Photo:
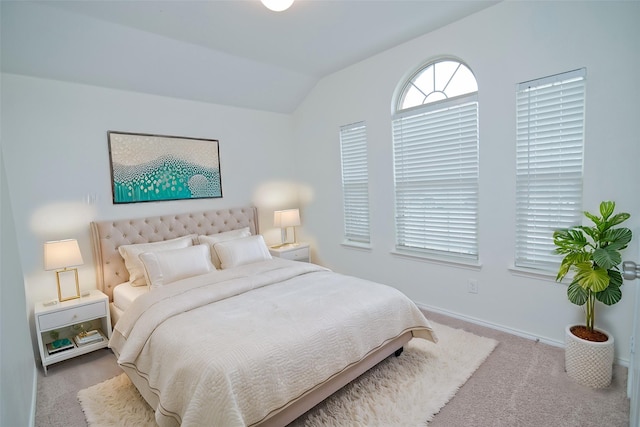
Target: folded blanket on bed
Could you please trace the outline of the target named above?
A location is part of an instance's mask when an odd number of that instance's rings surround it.
[[[361,360],[369,353],[410,329],[415,336],[436,341],[432,328],[414,303],[394,288],[368,281],[338,274],[313,264],[274,259],[228,270],[218,271],[172,283],[138,298],[123,315],[115,327],[110,343],[121,365],[136,372],[157,398],[156,419],[160,426],[244,426],[258,423],[310,389]]]

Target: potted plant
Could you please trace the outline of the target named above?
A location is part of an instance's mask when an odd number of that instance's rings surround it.
[[[614,213],[616,202],[604,201],[600,205],[600,217],[584,211],[585,216],[593,222],[592,226],[576,226],[555,231],[553,235],[553,240],[556,247],[555,253],[564,255],[555,281],[561,281],[571,270],[575,273],[567,291],[569,301],[584,308],[586,320],[585,325],[571,325],[566,328],[565,367],[568,375],[581,384],[596,388],[606,387],[610,384],[613,361],[614,338],[606,331],[594,329],[596,300],[608,306],[619,302],[622,296],[621,287],[624,282],[618,266],[623,262],[620,251],[626,248],[632,237],[632,232],[626,227],[615,227],[630,218],[630,213]]]

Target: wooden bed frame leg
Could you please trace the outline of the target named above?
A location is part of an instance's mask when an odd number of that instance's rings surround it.
[[[396,356],[394,357],[398,357],[402,354],[403,350],[403,347],[400,347],[400,348],[396,350],[394,354]]]

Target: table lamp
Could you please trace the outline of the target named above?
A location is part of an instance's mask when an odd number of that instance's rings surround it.
[[[69,268],[84,264],[82,256],[76,239],[68,239],[64,240],[44,242],[44,267],[46,271],[56,270],[57,285],[59,302],[79,298],[80,296],[77,268]],[[67,276],[74,273],[75,279],[75,294],[71,294],[63,297],[63,293],[61,287],[61,275]]]
[[[287,227],[293,227],[294,239],[293,244],[296,244],[296,240],[295,227],[300,225],[300,220],[299,209],[289,209],[287,210],[274,211],[274,226],[280,228],[281,228],[281,244],[277,246],[280,247],[286,245],[287,235]]]

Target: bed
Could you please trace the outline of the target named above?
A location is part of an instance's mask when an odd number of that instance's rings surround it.
[[[257,212],[253,206],[155,217],[92,222],[91,229],[98,288],[109,296],[114,329],[110,343],[121,367],[155,412],[159,426],[284,426],[387,357],[401,353],[402,347],[413,337],[438,341],[429,322],[408,298],[392,287],[335,273],[321,266],[271,257],[258,229]],[[144,277],[131,264],[135,258],[142,262]],[[122,296],[118,290],[127,288]]]

